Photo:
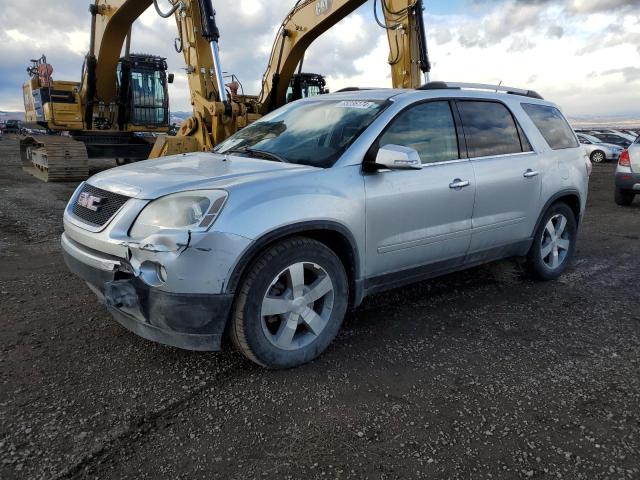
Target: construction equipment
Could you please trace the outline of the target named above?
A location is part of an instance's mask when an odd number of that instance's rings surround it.
[[[156,0],[152,0],[159,14],[166,18],[175,15],[179,36],[176,40],[176,49],[184,53],[194,115],[185,121],[175,137],[160,136],[151,154],[151,158],[194,151],[206,151],[261,116],[287,103],[303,96],[301,66],[305,53],[313,41],[368,0],[298,0],[283,22],[278,32],[262,82],[262,92],[256,97],[237,94],[238,86],[235,81],[225,86],[222,78],[218,43],[220,37],[211,0],[168,0],[173,5],[168,12],[162,12]],[[424,83],[423,78],[430,70],[423,17],[423,0],[374,0],[376,20],[386,30],[390,45],[390,61],[393,87],[398,88],[416,88]],[[382,3],[384,23],[378,18],[377,1]],[[296,67],[299,76],[296,80]]]
[[[157,57],[141,58],[129,55],[131,25],[152,4],[162,18],[175,17],[178,33],[175,43],[176,50],[184,55],[193,116],[183,122],[176,136],[159,135],[148,158],[195,151],[207,151],[237,131],[292,99],[302,98],[304,82],[319,91],[325,88],[321,75],[302,75],[301,67],[305,52],[314,40],[368,0],[298,0],[281,25],[262,82],[262,90],[258,96],[239,94],[240,82],[224,83],[218,44],[220,36],[211,0],[166,0],[171,6],[165,12],[157,0],[96,0],[90,8],[92,19],[90,51],[87,55],[81,83],[53,81],[52,70],[44,58],[35,62],[30,72],[32,78],[23,88],[28,119],[54,131],[71,131],[71,137],[42,137],[25,139],[22,143],[23,160],[27,166],[35,165],[46,179],[73,180],[85,178],[87,174],[87,157],[100,156],[138,158],[140,141],[135,132],[166,132],[168,128],[168,107],[166,63]],[[423,84],[422,74],[430,71],[422,15],[422,0],[374,0],[381,3],[385,22],[378,21],[387,31],[390,43],[390,61],[394,88],[413,88]],[[131,92],[136,85],[153,88],[151,94],[138,95]],[[80,141],[86,149],[85,155],[74,141]],[[55,154],[47,145],[55,140]],[[125,56],[120,57],[126,39]],[[77,154],[77,162],[69,160]],[[140,121],[138,112],[145,112]]]
[[[323,75],[312,73],[298,73],[293,76],[288,89],[286,99],[287,103],[301,99],[329,93],[329,91],[326,85],[326,80]]]
[[[166,133],[169,125],[169,105],[167,83],[172,82],[172,76],[167,74],[167,64],[165,58],[149,55],[130,54],[131,24],[145,9],[125,19],[119,7],[126,2],[119,0],[97,0],[90,7],[91,18],[90,49],[86,57],[80,82],[53,80],[53,68],[44,56],[33,61],[28,70],[30,78],[23,86],[27,126],[46,129],[50,132],[59,135],[30,137],[21,140],[21,154],[24,168],[45,181],[79,181],[88,177],[88,158],[116,158],[118,163],[146,159],[150,154],[155,138],[144,138],[141,133]],[[125,56],[120,56],[126,38]]]

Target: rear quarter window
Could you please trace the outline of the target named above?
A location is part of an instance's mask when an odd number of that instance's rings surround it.
[[[524,110],[531,119],[547,142],[553,150],[565,149],[578,147],[579,145],[573,132],[567,121],[560,111],[556,108],[551,106],[534,104],[521,104]]]

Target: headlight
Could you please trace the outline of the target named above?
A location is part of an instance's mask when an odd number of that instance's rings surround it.
[[[144,208],[136,220],[130,232],[130,236],[135,239],[143,239],[163,229],[183,229],[205,231],[212,225],[222,209],[229,194],[223,190],[200,190],[183,192],[169,195],[153,201]]]

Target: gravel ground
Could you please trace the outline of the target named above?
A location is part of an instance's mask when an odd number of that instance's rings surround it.
[[[347,478],[511,479],[518,478],[616,479],[640,478],[640,247],[640,200],[628,209],[613,204],[612,165],[595,166],[591,196],[574,267],[558,282],[538,283],[524,278],[515,262],[502,262],[372,297],[348,317],[341,334],[322,358],[302,368],[281,372],[262,371],[231,351],[214,354],[186,352],[145,342],[116,325],[83,284],[66,271],[58,247],[63,207],[75,186],[41,183],[20,171],[15,142],[0,139],[0,478],[146,479]]]

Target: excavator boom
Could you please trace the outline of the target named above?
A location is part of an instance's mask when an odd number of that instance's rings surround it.
[[[256,98],[238,94],[238,82],[225,85],[218,50],[219,35],[212,0],[95,0],[90,7],[91,21],[90,45],[80,85],[69,87],[76,93],[78,108],[74,113],[73,128],[77,130],[79,124],[85,137],[95,137],[105,133],[168,130],[160,121],[147,121],[143,126],[133,120],[141,117],[149,119],[148,112],[167,124],[166,76],[162,68],[163,59],[155,59],[160,63],[158,81],[165,85],[165,96],[141,93],[136,97],[127,75],[135,62],[129,52],[129,42],[133,23],[151,6],[164,18],[174,17],[178,32],[175,47],[184,57],[193,113],[181,126],[176,137],[160,136],[149,158],[192,151],[206,151],[265,114],[285,104],[287,100],[287,91],[297,70],[298,87],[302,77],[301,66],[305,53],[313,41],[363,4],[367,0],[297,0],[283,22],[276,38],[263,79],[261,93]],[[422,82],[422,73],[429,69],[422,15],[422,0],[375,0],[376,18],[380,12],[385,19],[377,21],[386,29],[390,45],[390,61],[393,86],[399,88],[418,87]],[[140,92],[155,82],[147,79],[134,85]],[[72,123],[56,124],[52,120],[51,125],[60,130]],[[36,147],[27,145],[25,150],[27,157]],[[295,91],[291,98],[297,98],[299,93]]]
[[[262,91],[258,101],[261,113],[265,113],[281,106],[286,102],[286,92],[292,77],[310,45],[321,35],[358,8],[366,3],[366,0],[298,0],[283,22],[278,32],[262,82]],[[382,28],[386,29],[390,46],[390,63],[392,74],[392,84],[394,88],[416,88],[424,83],[422,74],[430,71],[424,26],[422,0],[374,0],[376,19]],[[384,20],[379,19],[378,2],[380,2]]]

